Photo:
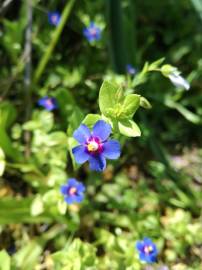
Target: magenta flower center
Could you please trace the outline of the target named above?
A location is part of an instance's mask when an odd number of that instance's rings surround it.
[[[96,36],[97,35],[97,31],[96,28],[92,28],[90,29],[90,33],[92,36]]]
[[[86,147],[88,152],[94,154],[94,153],[98,153],[102,152],[102,144],[99,139],[100,138],[93,137],[91,138],[89,138],[91,139],[87,141]]]
[[[153,249],[151,245],[147,246],[145,246],[143,250],[144,250],[144,253],[149,254],[153,251]]]
[[[77,191],[76,187],[72,187],[68,190],[68,194],[71,195],[75,195]]]
[[[51,18],[52,22],[55,23],[57,22],[57,16],[56,15],[52,15]]]
[[[53,104],[53,103],[51,99],[47,99],[46,102],[47,107],[48,106],[52,106]]]

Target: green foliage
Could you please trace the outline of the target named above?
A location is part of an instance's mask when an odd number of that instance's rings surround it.
[[[10,258],[6,251],[5,250],[1,250],[3,251],[0,251],[0,269],[3,270],[8,270],[12,269],[10,267]]]
[[[32,7],[28,6],[29,1],[4,1],[0,6],[1,19],[0,38],[0,173],[0,269],[5,270],[29,269],[78,270],[144,270],[147,266],[140,261],[135,246],[136,241],[149,236],[156,244],[159,251],[158,264],[151,266],[153,270],[159,270],[160,266],[166,265],[173,270],[202,270],[201,255],[202,231],[201,219],[202,195],[201,165],[202,161],[201,138],[202,101],[201,88],[202,62],[201,57],[201,4],[199,0],[166,1],[115,0],[105,1],[49,1],[45,4],[41,1],[32,1]],[[101,118],[112,126],[112,137],[120,141],[121,147],[121,156],[117,162],[108,163],[106,169],[102,174],[91,172],[87,165],[77,166],[71,149],[78,144],[73,137],[73,132],[83,123],[90,128]],[[84,201],[80,204],[67,205],[60,191],[61,186],[74,176],[86,186]],[[83,35],[83,30],[93,20],[101,29],[101,40],[89,43]],[[168,78],[173,71],[187,78],[191,85],[190,91],[176,88]],[[25,35],[27,27],[31,27],[32,34],[31,67],[31,78],[26,78],[29,56],[25,51],[26,43]],[[58,107],[53,112],[37,105],[37,100],[45,96],[55,97]],[[48,11],[59,10],[62,16],[59,26],[48,25]],[[136,74],[127,73],[126,64],[133,64]],[[33,20],[30,25],[27,20],[29,7],[33,13]],[[30,87],[26,87],[27,79],[30,79]],[[26,100],[26,95],[31,100],[29,105]]]

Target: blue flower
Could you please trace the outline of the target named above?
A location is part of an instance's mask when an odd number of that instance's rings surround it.
[[[142,241],[137,241],[136,246],[137,251],[138,249],[139,255],[139,259],[144,262],[151,263],[153,263],[157,261],[157,257],[158,251],[156,246],[152,241],[151,239],[145,237]]]
[[[68,204],[79,203],[84,199],[84,195],[83,192],[85,191],[85,187],[82,183],[77,181],[76,179],[72,178],[70,178],[67,183],[66,185],[62,185],[61,188],[61,192],[64,196],[64,199]]]
[[[45,108],[46,110],[51,111],[57,108],[58,106],[57,107],[57,102],[55,98],[46,96],[38,100],[38,105],[39,105]]]
[[[85,28],[84,27],[83,34],[89,42],[91,42],[95,41],[100,40],[101,36],[101,30],[100,28],[96,26],[94,22],[91,22],[89,26]]]
[[[128,74],[133,75],[136,73],[136,69],[130,64],[127,64],[126,66],[126,70]]]
[[[59,12],[49,12],[48,15],[48,20],[51,25],[57,26],[59,24],[61,17]]]
[[[73,148],[72,151],[74,155],[75,159],[78,164],[81,164],[89,160],[90,165],[90,169],[96,171],[103,171],[106,167],[106,158],[111,159],[117,159],[120,155],[120,145],[118,141],[109,139],[111,131],[111,126],[104,121],[100,120],[95,123],[91,133],[89,129],[86,125],[82,124],[79,127],[74,133],[73,136],[80,144],[80,145]]]

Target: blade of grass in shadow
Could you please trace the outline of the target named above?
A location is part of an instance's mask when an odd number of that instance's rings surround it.
[[[192,3],[199,16],[201,19],[202,21],[202,1],[200,0],[191,0]]]
[[[136,49],[137,48],[136,43],[136,8],[135,1],[131,0],[128,0],[126,4],[123,9],[123,19],[124,35],[126,47],[126,56],[127,64],[131,64],[134,66],[138,65],[137,64]]]
[[[50,59],[54,49],[58,41],[66,22],[70,14],[72,9],[75,2],[75,0],[71,0],[69,1],[68,1],[62,13],[61,21],[60,22],[58,26],[55,30],[51,41],[41,60],[38,65],[38,66],[34,75],[34,83],[36,84],[38,83],[43,72],[47,64]]]
[[[107,13],[110,35],[109,40],[110,38],[110,48],[112,56],[112,60],[114,68],[114,70],[118,73],[125,73],[126,59],[126,49],[124,36],[123,25],[122,9],[120,0],[108,0],[107,2],[106,0],[107,8]]]

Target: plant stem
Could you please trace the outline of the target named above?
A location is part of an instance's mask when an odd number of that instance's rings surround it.
[[[26,110],[25,111],[25,121],[27,121],[30,117],[32,105],[31,102],[31,77],[32,61],[31,57],[32,49],[32,21],[33,15],[32,0],[28,0],[27,3],[27,26],[25,34],[25,47],[24,51],[25,57],[25,73],[24,78],[25,98],[25,106]],[[25,131],[24,136],[25,144],[26,142],[25,155],[27,157],[29,157],[30,153],[30,146],[29,148],[30,140],[31,136],[29,131]]]
[[[66,22],[69,16],[73,6],[75,2],[75,0],[72,0],[68,1],[63,11],[62,16],[60,22],[58,26],[55,30],[51,41],[41,60],[38,65],[38,66],[34,75],[34,82],[36,85],[39,81],[43,72],[44,72],[46,66],[52,55],[54,49],[58,41]]]

